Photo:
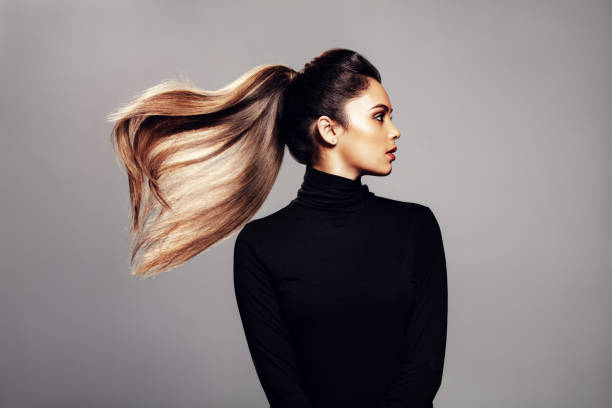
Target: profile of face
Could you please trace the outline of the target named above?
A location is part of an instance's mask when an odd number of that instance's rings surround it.
[[[331,168],[349,178],[354,179],[361,175],[369,174],[376,175],[388,175],[392,169],[392,161],[395,160],[394,154],[387,153],[396,148],[396,141],[400,136],[399,130],[392,122],[391,113],[393,109],[388,95],[383,86],[373,78],[368,78],[370,85],[359,97],[349,100],[345,106],[345,110],[349,123],[348,128],[344,129],[336,122],[324,115],[319,118],[317,125],[322,138],[327,142],[322,151],[320,167]]]

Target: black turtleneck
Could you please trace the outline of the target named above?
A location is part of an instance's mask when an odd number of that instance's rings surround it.
[[[275,213],[249,222],[237,236],[234,252],[234,281],[237,303],[246,338],[256,371],[271,408],[368,408],[433,407],[433,400],[441,383],[445,353],[447,318],[447,281],[445,255],[440,228],[434,214],[427,206],[380,197],[372,193],[359,177],[355,180],[324,172],[307,165],[302,184],[295,199]]]
[[[361,183],[361,175],[355,180],[324,172],[307,165],[301,188],[298,191],[297,196],[294,202],[304,206],[322,210],[328,210],[344,212],[362,208],[366,201],[366,197],[370,194],[367,185]]]

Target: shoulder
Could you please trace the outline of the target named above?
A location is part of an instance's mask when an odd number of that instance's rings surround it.
[[[253,245],[268,238],[277,236],[286,224],[285,221],[286,206],[275,212],[265,216],[251,220],[245,224],[238,234],[236,240],[240,240],[248,242]]]
[[[433,212],[430,207],[423,203],[407,201],[403,201],[380,196],[374,195],[373,194],[372,199],[373,206],[375,211],[381,214],[387,214],[395,217],[399,217],[412,222],[423,219],[430,218],[433,216]]]
[[[413,236],[433,235],[437,236],[441,235],[440,225],[434,212],[430,206],[420,202],[403,201],[379,196],[373,196],[371,208],[373,209],[372,216],[376,218],[376,222],[391,224],[402,230],[406,234]]]

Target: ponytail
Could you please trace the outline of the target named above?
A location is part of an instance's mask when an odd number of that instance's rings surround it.
[[[264,65],[253,68],[228,85],[216,91],[202,90],[187,81],[169,80],[146,90],[130,103],[107,116],[108,121],[115,122],[111,134],[113,149],[122,162],[127,172],[131,205],[130,216],[130,262],[132,275],[147,278],[175,268],[206,249],[227,238],[246,224],[260,208],[275,182],[284,154],[284,144],[276,123],[283,100],[284,91],[297,72],[283,65]]]

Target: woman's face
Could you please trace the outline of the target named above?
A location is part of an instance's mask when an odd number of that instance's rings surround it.
[[[387,175],[392,171],[393,156],[386,153],[396,147],[396,139],[400,137],[400,132],[391,120],[392,107],[388,96],[382,85],[374,79],[368,78],[370,82],[369,88],[358,98],[352,99],[346,104],[345,109],[349,122],[347,129],[342,129],[338,126],[334,126],[334,134],[328,131],[324,137],[328,142],[335,137],[336,143],[331,149],[325,149],[329,167],[333,167],[344,173],[346,177],[355,178],[362,174]]]

